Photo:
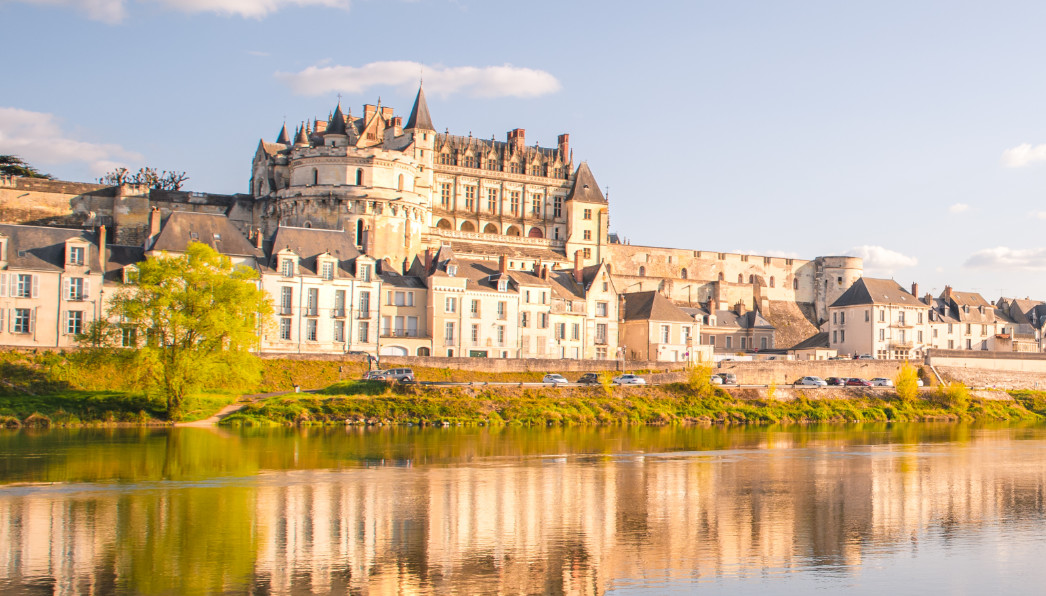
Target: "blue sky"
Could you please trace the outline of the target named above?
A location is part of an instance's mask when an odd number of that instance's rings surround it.
[[[612,229],[636,244],[802,257],[845,253],[866,257],[866,275],[894,278],[938,295],[946,284],[994,299],[1001,295],[1046,299],[1046,200],[1046,79],[1039,74],[1046,51],[1046,5],[1034,2],[792,2],[505,2],[458,0],[0,0],[6,54],[4,83],[0,88],[0,153],[15,153],[62,179],[91,180],[115,164],[185,170],[192,191],[245,192],[258,138],[274,139],[282,123],[327,116],[339,99],[356,113],[379,98],[406,117],[422,70],[436,129],[488,138],[522,126],[529,144],[554,145],[557,133],[570,133],[575,160],[587,160],[601,185],[609,188]]]

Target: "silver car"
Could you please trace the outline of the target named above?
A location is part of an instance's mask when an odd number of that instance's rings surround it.
[[[646,385],[646,380],[638,375],[630,374],[623,374],[612,379],[612,383],[619,385]]]
[[[870,379],[872,386],[887,387],[893,387],[894,385],[893,381],[887,378],[880,377],[876,378]]]
[[[827,386],[827,382],[821,378],[816,376],[805,376],[795,382],[794,385],[801,386],[811,386],[822,387]]]
[[[559,374],[549,373],[551,374],[546,374],[543,378],[542,383],[551,384],[555,385],[568,384],[569,382],[566,378]]]

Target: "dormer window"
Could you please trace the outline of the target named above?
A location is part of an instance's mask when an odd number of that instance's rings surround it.
[[[448,265],[446,270],[448,275],[452,277],[456,275],[457,271],[457,266],[455,265]]]
[[[81,246],[70,246],[68,249],[68,258],[67,260],[69,265],[76,265],[80,266],[84,265],[85,259],[85,249]]]
[[[367,264],[365,265],[360,265],[358,271],[360,280],[366,282],[371,281],[371,265]]]
[[[498,280],[497,288],[499,292],[506,292],[508,287],[508,282],[506,278],[502,278]]]
[[[7,262],[7,238],[0,235],[0,262]]]
[[[334,263],[328,261],[322,263],[321,268],[321,275],[322,279],[330,281],[334,279]]]
[[[294,263],[292,259],[288,258],[280,259],[280,271],[282,276],[287,277],[292,277],[294,274]]]
[[[139,272],[136,266],[132,265],[128,265],[122,269],[123,283],[128,284],[135,284],[138,282]]]

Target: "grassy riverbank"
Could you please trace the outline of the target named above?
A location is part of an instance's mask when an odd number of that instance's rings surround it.
[[[935,394],[908,402],[892,397],[852,395],[846,398],[811,399],[804,394],[787,401],[735,396],[720,388],[708,387],[696,390],[685,383],[657,387],[589,388],[559,388],[475,387],[432,388],[411,386],[387,386],[381,383],[351,382],[333,385],[321,394],[281,396],[248,406],[222,421],[231,425],[449,425],[515,425],[519,426],[669,424],[759,424],[782,423],[959,420],[1040,420],[1043,413],[1028,410],[1020,401],[970,399],[968,403],[947,404]]]

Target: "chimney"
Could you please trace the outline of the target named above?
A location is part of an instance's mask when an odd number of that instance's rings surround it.
[[[315,120],[314,133],[316,134],[320,134],[326,131],[328,125],[328,121]]]
[[[504,254],[499,257],[499,273],[503,274],[507,273],[507,258]]]
[[[708,303],[708,309],[710,315],[714,315],[718,309],[718,305],[716,300],[714,297],[710,297]]]
[[[431,273],[432,261],[432,248],[426,248],[424,252],[424,262],[425,274],[427,275]]]
[[[107,267],[107,237],[106,239],[107,229],[105,225],[101,225],[98,229],[98,239],[99,259],[102,275],[104,275]]]
[[[401,128],[402,126],[402,117],[396,116],[397,117],[393,117],[391,122],[391,126],[395,128]]]
[[[364,106],[364,124],[369,123],[372,117],[376,114],[377,110],[376,105],[366,104]]]
[[[933,305],[933,298],[932,294],[928,293],[927,293],[924,298],[924,302],[928,305]]]
[[[537,259],[534,264],[533,274],[538,275],[540,274],[541,266],[542,266],[541,259]]]
[[[148,235],[147,242],[147,248],[150,248],[157,235],[160,233],[161,223],[161,211],[156,207],[152,207],[150,214]]]
[[[509,131],[507,136],[509,145],[513,146],[516,149],[523,149],[525,146],[525,129],[518,128],[511,131]]]
[[[583,282],[582,259],[582,252],[578,249],[574,254],[574,269],[573,273],[575,282],[581,285]]]
[[[383,118],[387,121],[391,121],[394,115],[394,110],[392,107],[382,106],[381,110],[381,114]]]
[[[262,233],[261,228],[255,228],[254,233],[255,247],[260,250],[263,248],[263,237]]]
[[[745,315],[746,311],[746,307],[743,301],[738,301],[736,304],[736,311],[739,316]]]
[[[919,293],[918,291],[919,289],[917,282],[913,282],[911,286],[911,294],[914,296],[918,297]]]
[[[946,284],[944,291],[944,298],[949,301],[951,300],[952,296],[952,287],[947,285]]]
[[[559,152],[563,160],[565,161],[567,156],[569,153],[569,134],[562,134],[558,136],[558,144]]]
[[[547,265],[543,265],[541,271],[541,279],[546,280],[548,279],[548,275],[549,271]]]

